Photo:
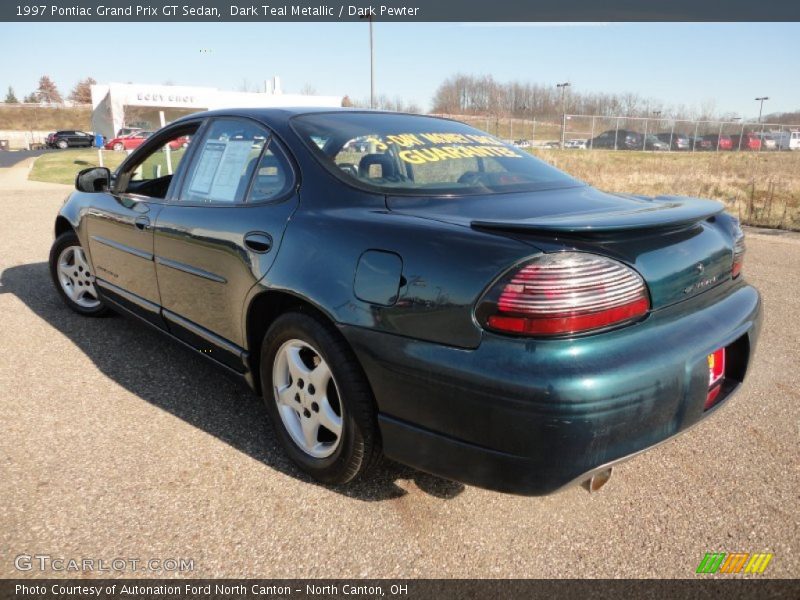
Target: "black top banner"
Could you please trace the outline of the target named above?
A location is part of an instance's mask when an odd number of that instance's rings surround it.
[[[763,22],[800,21],[800,2],[792,0],[552,0],[381,0],[374,2],[362,0],[350,0],[346,2],[261,0],[102,0],[4,0],[0,5],[0,21],[11,22],[215,22],[331,22],[364,19],[399,22],[734,22]]]

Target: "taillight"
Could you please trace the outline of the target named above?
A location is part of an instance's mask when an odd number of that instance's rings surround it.
[[[706,357],[709,369],[709,388],[713,387],[721,380],[724,375],[725,369],[725,348],[721,348]]]
[[[480,302],[476,314],[480,323],[488,329],[501,332],[537,336],[550,336],[579,333],[606,328],[636,319],[646,314],[650,307],[646,285],[640,275],[622,263],[599,255],[574,252],[562,252],[541,255],[513,270],[494,285]]]
[[[707,410],[716,404],[722,388],[722,383],[725,373],[726,352],[725,348],[720,348],[707,356],[707,361],[709,372],[709,386],[706,400],[704,406],[704,410]]]
[[[734,246],[733,258],[731,274],[734,279],[740,275],[743,265],[745,250],[744,234],[740,232],[739,236],[736,238]]]

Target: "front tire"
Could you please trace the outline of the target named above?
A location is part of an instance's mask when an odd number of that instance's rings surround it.
[[[56,239],[51,248],[49,260],[50,274],[57,291],[66,305],[75,312],[84,316],[97,317],[108,315],[109,311],[97,294],[93,272],[78,238],[74,231],[69,231],[63,233]]]
[[[124,149],[124,144],[119,142],[114,144],[113,149],[115,151],[123,151]]]
[[[274,322],[265,335],[262,345],[260,371],[264,400],[279,441],[288,455],[297,466],[317,480],[331,484],[345,484],[363,475],[377,463],[381,454],[374,398],[365,376],[355,356],[336,330],[320,319],[305,313],[292,312],[283,315]]]

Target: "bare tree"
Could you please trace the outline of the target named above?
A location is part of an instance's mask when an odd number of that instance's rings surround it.
[[[779,124],[786,124],[795,125],[800,123],[800,109],[794,111],[781,113],[772,113],[764,116],[763,121],[768,123]]]
[[[432,113],[480,115],[495,117],[529,118],[534,115],[543,118],[559,118],[562,111],[560,94],[554,83],[549,84],[514,81],[500,84],[489,75],[477,76],[458,73],[444,80],[435,91],[432,101]],[[653,111],[661,111],[662,115],[669,114],[676,118],[688,118],[691,109],[684,106],[669,107],[657,99],[645,98],[634,92],[607,93],[601,92],[580,92],[571,87],[566,99],[566,109],[568,113],[608,116],[652,117]],[[709,116],[714,113],[714,105],[704,105],[702,112]]]
[[[75,86],[70,94],[69,99],[76,104],[87,104],[91,103],[91,86],[97,83],[95,79],[91,77],[86,77],[88,78],[79,81]]]
[[[302,88],[301,87],[300,94],[305,95],[316,95],[317,91],[312,84],[306,82]]]
[[[421,113],[422,111],[419,105],[413,102],[407,102],[398,96],[391,98],[383,93],[375,98],[374,108],[382,110],[412,113]],[[351,101],[352,106],[363,108],[367,108],[371,105],[369,99]],[[350,101],[349,97],[345,98]]]
[[[50,103],[62,103],[63,100],[58,90],[56,85],[49,76],[43,75],[39,81],[38,87],[35,93],[39,102]]]

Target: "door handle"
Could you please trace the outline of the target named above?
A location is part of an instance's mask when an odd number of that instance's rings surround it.
[[[270,251],[272,246],[272,239],[270,235],[262,232],[252,232],[245,235],[244,242],[247,247],[254,252],[259,253],[266,253]]]
[[[150,221],[148,217],[144,216],[140,216],[136,218],[135,223],[136,228],[143,231],[149,227]]]

